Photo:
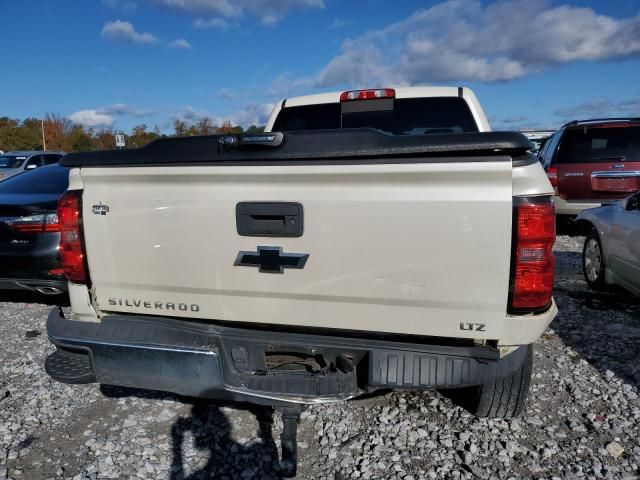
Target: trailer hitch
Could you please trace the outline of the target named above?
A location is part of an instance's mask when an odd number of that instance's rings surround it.
[[[281,463],[282,473],[285,478],[290,478],[296,476],[297,470],[297,432],[301,414],[303,409],[302,405],[281,407],[281,412],[283,424],[283,430],[281,436],[281,451],[282,449]]]

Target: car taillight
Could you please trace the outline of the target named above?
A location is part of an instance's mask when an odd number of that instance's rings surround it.
[[[65,275],[69,281],[83,284],[87,282],[87,278],[85,264],[85,257],[82,232],[81,227],[81,195],[80,191],[68,191],[60,199],[58,205],[58,214],[61,236],[59,249],[62,267]]]
[[[558,186],[558,172],[556,167],[549,167],[547,171],[547,176],[552,186],[555,190]]]
[[[382,89],[373,89],[363,90],[347,91],[343,92],[340,96],[340,100],[341,102],[357,100],[364,100],[386,98],[395,98],[395,89],[384,88]]]
[[[555,210],[551,197],[514,197],[513,251],[511,271],[510,312],[532,312],[544,310],[550,305],[554,280],[554,263],[553,245],[555,241]]]
[[[21,233],[34,233],[55,232],[59,231],[58,217],[56,213],[50,214],[41,214],[19,217],[8,220],[7,223],[12,230]]]

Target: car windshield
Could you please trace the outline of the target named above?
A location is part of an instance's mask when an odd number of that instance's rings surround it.
[[[345,113],[340,103],[334,103],[284,108],[277,117],[273,127],[273,131],[289,131],[371,127],[397,135],[416,135],[438,133],[478,132],[478,128],[466,101],[456,97],[434,97],[431,98],[396,99],[390,109],[354,111]]]
[[[621,161],[640,161],[640,125],[633,126],[599,127],[588,127],[570,128],[566,130],[561,142],[557,157],[557,163],[591,163]]]
[[[68,183],[69,169],[56,165],[44,167],[22,173],[10,178],[0,183],[0,194],[61,194],[68,188]]]
[[[23,164],[27,157],[26,156],[10,155],[0,155],[0,168],[19,168]]]

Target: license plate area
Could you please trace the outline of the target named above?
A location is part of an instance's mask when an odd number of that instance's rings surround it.
[[[620,175],[596,175],[592,176],[591,183],[593,191],[607,192],[630,193],[640,190],[640,171],[637,176],[632,174],[628,176]]]

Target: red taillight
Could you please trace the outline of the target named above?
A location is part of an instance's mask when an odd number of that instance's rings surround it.
[[[556,167],[549,167],[547,171],[547,176],[552,186],[555,190],[558,186],[558,172]]]
[[[7,222],[11,229],[17,232],[26,234],[33,233],[55,232],[59,231],[58,219],[57,214],[53,213],[54,214],[39,214],[14,218],[8,221]]]
[[[361,90],[349,91],[343,92],[340,96],[340,100],[341,102],[357,100],[367,100],[372,99],[391,98],[395,98],[395,89],[382,88],[384,89],[375,89]]]
[[[85,259],[82,232],[80,223],[81,219],[81,197],[79,191],[68,191],[60,199],[58,205],[58,216],[61,235],[59,248],[62,267],[68,280],[77,283],[86,283],[87,278],[85,266]]]
[[[549,306],[551,302],[554,279],[554,263],[553,245],[555,241],[555,212],[553,202],[550,197],[536,197],[526,198],[522,197],[516,199],[514,217],[515,224],[513,230],[514,252],[512,260],[511,292],[511,310],[519,312],[527,311],[531,312],[543,310]]]

